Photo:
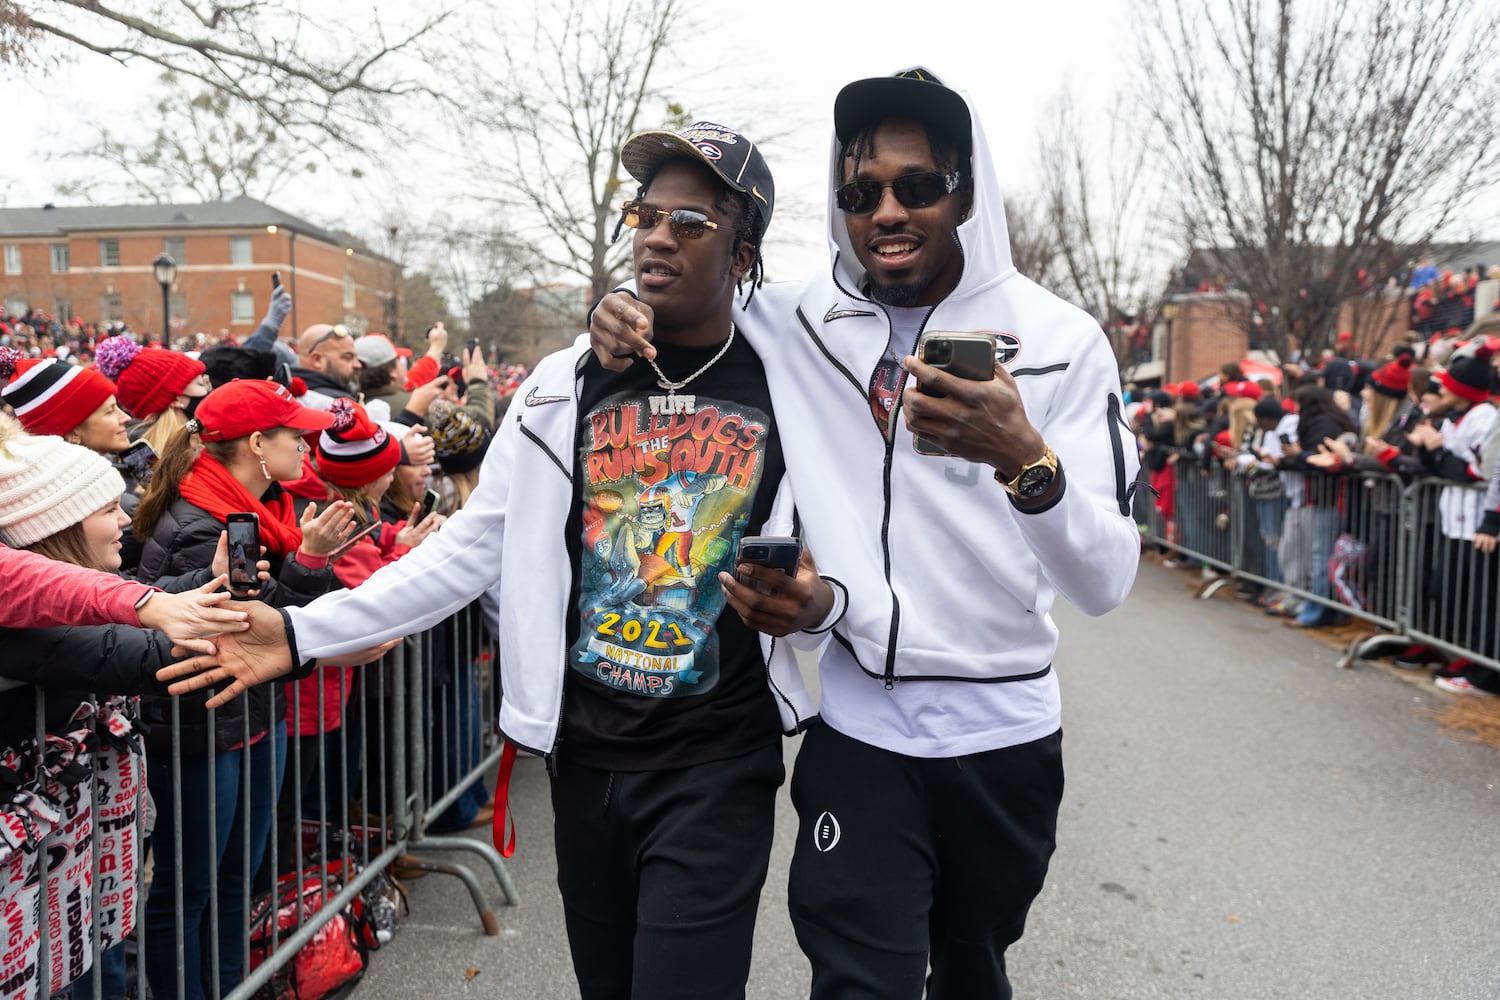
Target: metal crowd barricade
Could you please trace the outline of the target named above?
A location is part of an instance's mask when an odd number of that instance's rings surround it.
[[[1341,662],[1345,666],[1387,644],[1420,644],[1500,670],[1496,633],[1500,633],[1500,554],[1482,554],[1471,544],[1485,487],[1428,478],[1409,483],[1394,474],[1365,472],[1343,474],[1311,472],[1284,477],[1290,484],[1279,501],[1251,497],[1248,470],[1225,472],[1227,486],[1221,494],[1215,470],[1180,461],[1175,472],[1175,507],[1169,520],[1151,501],[1137,502],[1136,515],[1145,542],[1208,568],[1212,575],[1197,591],[1204,599],[1231,582],[1244,582],[1321,606],[1327,614],[1359,618],[1382,631],[1352,642]]]
[[[135,984],[131,995],[147,997],[147,960],[162,981],[148,994],[160,1000],[197,994],[187,979],[192,941],[204,971],[202,995],[219,1000],[248,1000],[285,978],[299,951],[357,902],[378,942],[388,939],[400,900],[388,873],[394,863],[455,875],[467,885],[485,934],[499,934],[498,922],[480,881],[465,865],[422,860],[409,852],[468,850],[487,861],[508,906],[519,899],[500,854],[486,841],[431,833],[428,828],[461,797],[478,795],[503,751],[495,727],[495,652],[475,605],[399,645],[378,662],[361,668],[323,667],[312,682],[284,685],[286,707],[267,733],[252,732],[249,714],[243,714],[237,749],[215,751],[215,712],[207,713],[207,746],[184,746],[180,711],[185,699],[169,699],[171,751],[152,793],[172,820],[150,829],[144,807],[134,811],[127,834],[111,818],[111,805],[135,793],[144,806],[145,766],[136,791],[106,782],[101,749],[92,753],[92,773],[69,791],[45,780],[46,768],[57,770],[61,743],[47,725],[47,692],[40,687],[0,680],[0,695],[32,689],[35,703],[34,745],[8,749],[37,775],[36,787],[21,789],[39,816],[54,816],[53,804],[64,804],[62,819],[25,854],[10,853],[6,959],[0,983],[0,1000],[50,995],[88,1000],[117,995],[101,974],[103,916],[129,908],[130,942],[108,956]],[[82,899],[49,899],[47,886],[82,849],[62,854],[61,828],[80,810],[92,818],[88,839],[92,865],[79,873],[92,887],[88,934],[82,934]],[[148,935],[145,914],[151,873],[166,851],[174,861],[170,894],[173,929]],[[207,867],[207,901],[198,933],[184,926],[187,862],[196,850]],[[215,811],[220,771],[238,783],[234,830],[215,830]],[[138,853],[133,882],[121,885],[115,854],[121,845]],[[241,954],[240,974],[220,986],[225,945]],[[301,891],[314,878],[329,889],[320,896]],[[34,886],[41,898],[23,902],[17,894]],[[386,914],[384,927],[371,917],[372,906]],[[269,825],[262,840],[253,833],[256,822]],[[184,783],[184,767],[202,778]],[[256,871],[256,844],[266,845]],[[57,941],[71,949],[55,955]]]

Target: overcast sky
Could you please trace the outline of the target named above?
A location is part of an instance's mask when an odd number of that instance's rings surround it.
[[[754,135],[756,127],[790,133],[765,147],[783,204],[798,209],[776,217],[766,248],[775,273],[788,277],[825,260],[822,195],[833,98],[844,82],[922,64],[975,98],[1000,167],[1007,191],[1035,183],[1037,130],[1045,103],[1069,80],[1083,105],[1098,110],[1123,82],[1132,47],[1126,16],[1128,0],[1075,0],[1067,5],[1008,2],[984,6],[982,16],[965,15],[974,6],[906,0],[829,4],[808,0],[766,0],[750,5],[713,0],[697,6],[717,27],[678,41],[675,54],[713,79],[715,86],[681,94],[691,114],[729,118],[737,111],[745,121],[725,121]],[[124,119],[148,103],[156,75],[150,68],[121,71],[101,58],[82,55],[40,81],[19,84],[9,71],[0,87],[4,99],[7,155],[0,168],[0,205],[23,206],[59,200],[54,186],[57,175],[76,172],[76,165],[47,161],[47,149],[75,147],[92,134],[80,124],[86,116]],[[379,221],[365,216],[386,192],[348,190],[323,176],[296,180],[269,200],[322,225],[378,233]],[[402,198],[427,185],[411,183],[412,175],[427,177],[420,148],[410,151],[397,173]],[[714,114],[722,103],[731,114]]]

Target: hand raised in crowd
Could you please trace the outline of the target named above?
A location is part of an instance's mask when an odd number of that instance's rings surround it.
[[[1339,469],[1353,457],[1353,450],[1344,442],[1336,438],[1325,438],[1319,446],[1317,453],[1308,455],[1307,462],[1312,466],[1325,469]]]
[[[737,612],[748,627],[768,635],[780,637],[816,626],[826,618],[833,606],[834,596],[831,586],[819,576],[810,552],[803,548],[795,578],[768,567],[744,563],[737,564],[735,575],[721,572],[718,577],[729,605]]]
[[[465,346],[463,353],[462,375],[466,383],[477,381],[488,382],[488,369],[486,365],[482,348],[475,348],[471,350]]]
[[[406,455],[406,464],[414,466],[424,466],[432,464],[436,458],[435,443],[428,433],[426,428],[420,424],[412,427],[401,442]]]
[[[442,322],[436,322],[427,330],[428,349],[426,353],[430,356],[440,361],[442,356],[446,350],[448,341],[448,334]]]
[[[217,654],[200,656],[168,665],[157,672],[157,680],[169,684],[168,693],[180,695],[227,682],[227,686],[207,701],[207,707],[220,708],[251,687],[286,676],[294,667],[281,613],[260,602],[246,602],[242,606],[250,618],[244,631],[217,635]],[[399,638],[340,657],[318,661],[319,666],[360,665],[377,659],[400,642]]]
[[[982,381],[961,378],[908,355],[902,363],[910,376],[903,394],[907,425],[913,433],[938,445],[954,456],[991,465],[1007,478],[1017,473],[1022,466],[1043,456],[1046,444],[1027,418],[1018,388],[1010,373],[997,363],[992,380]],[[927,394],[924,389],[944,394],[940,397]]]
[[[216,577],[226,578],[230,570],[228,536],[227,531],[221,531],[211,566],[212,571]],[[270,580],[270,562],[264,558],[256,562],[256,577],[262,582]],[[257,597],[259,593],[258,589],[240,592],[242,596]],[[266,548],[263,544],[260,548],[260,555],[265,556]]]
[[[441,375],[413,389],[405,406],[405,410],[423,419],[427,416],[432,402],[443,394],[449,383],[447,375]]]
[[[300,524],[303,540],[299,550],[309,556],[317,557],[330,555],[341,546],[357,526],[353,505],[343,500],[336,500],[324,507],[321,513],[317,512],[316,504],[310,504],[303,513]]]
[[[652,344],[654,313],[650,306],[625,293],[612,292],[605,295],[591,315],[589,329],[591,345],[602,366],[608,370],[623,371],[633,365],[636,354],[652,360],[657,354]]]
[[[1497,536],[1491,535],[1476,531],[1473,537],[1473,544],[1475,549],[1481,553],[1490,554],[1495,552],[1497,548]]]
[[[175,594],[154,591],[136,612],[141,626],[163,632],[179,647],[186,651],[208,654],[216,653],[216,645],[204,636],[242,631],[250,628],[248,613],[236,605],[229,605],[232,595],[222,588],[227,582],[227,574],[221,574],[199,588]]]
[[[396,536],[396,543],[410,548],[418,545],[426,538],[437,530],[447,520],[444,515],[434,512],[425,517],[415,526],[408,524],[399,531]]]

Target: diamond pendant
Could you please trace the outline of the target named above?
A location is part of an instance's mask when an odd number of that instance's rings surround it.
[[[670,416],[676,414],[686,414],[690,415],[696,413],[696,395],[689,395],[677,396],[675,389],[669,388],[666,395],[653,395],[647,396],[651,415]]]

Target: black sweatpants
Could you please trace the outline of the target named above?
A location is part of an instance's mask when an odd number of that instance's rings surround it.
[[[552,784],[558,876],[573,962],[583,1000],[731,1000],[744,997],[759,897],[768,870],[776,792],[786,776],[780,743],[735,758],[678,769],[646,772],[609,772],[562,762]]]
[[[1021,937],[1028,909],[1041,888],[1055,844],[1056,821],[1063,788],[1061,731],[1030,743],[965,757],[916,759],[855,741],[824,724],[807,731],[797,757],[791,791],[801,824],[790,873],[789,908],[797,939],[812,964],[812,1000],[914,1000],[921,997],[929,963],[928,1000],[1008,1000],[1012,995],[1005,969],[1004,950]]]

